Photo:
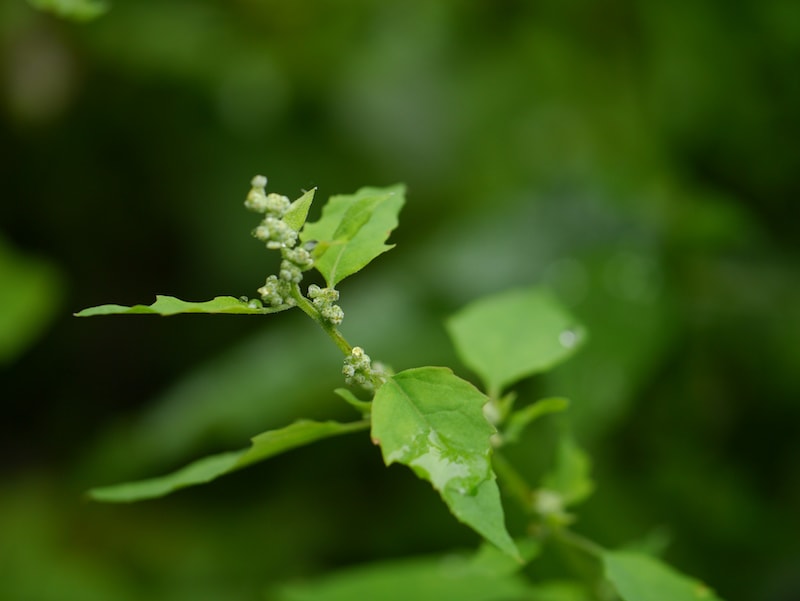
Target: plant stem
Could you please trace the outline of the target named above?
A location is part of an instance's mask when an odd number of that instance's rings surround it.
[[[519,503],[526,513],[530,513],[532,510],[533,491],[523,477],[511,463],[499,452],[495,451],[493,455],[493,466],[498,476],[503,484]]]
[[[328,335],[342,352],[346,356],[350,356],[352,352],[352,347],[346,340],[336,327],[332,325],[323,318],[314,306],[302,293],[298,284],[292,284],[292,296],[295,300],[299,308],[316,322]]]
[[[499,478],[508,491],[520,504],[527,513],[535,512],[533,505],[533,491],[517,469],[499,452],[495,451],[493,457],[493,466]],[[559,524],[551,530],[555,538],[594,557],[599,559],[605,551],[600,545],[574,532]]]
[[[596,543],[564,527],[561,527],[554,531],[554,536],[563,542],[588,554],[598,559],[605,553],[605,549]]]

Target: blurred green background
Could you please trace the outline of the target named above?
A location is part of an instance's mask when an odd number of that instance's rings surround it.
[[[340,383],[338,352],[304,316],[73,319],[71,312],[101,303],[149,303],[157,292],[200,301],[221,294],[252,296],[276,263],[248,233],[258,220],[241,206],[253,174],[268,175],[271,190],[292,196],[317,185],[317,198],[403,181],[410,190],[393,251],[341,286],[346,336],[395,368],[456,363],[441,320],[474,297],[518,285],[547,284],[588,327],[592,339],[572,361],[522,386],[522,403],[552,392],[570,397],[573,429],[594,457],[598,491],[582,510],[577,529],[611,546],[663,537],[669,562],[711,583],[725,599],[800,600],[800,269],[796,204],[800,194],[800,4],[794,0],[639,2],[348,0],[318,2],[146,0],[113,3],[106,14],[88,23],[63,20],[37,11],[21,0],[0,3],[1,112],[0,215],[0,598],[10,600],[251,600],[276,584],[375,559],[475,546],[477,537],[452,519],[429,486],[401,468],[383,469],[378,452],[363,435],[327,441],[169,498],[125,507],[87,503],[81,492],[92,485],[158,474],[208,452],[243,447],[249,436],[303,417],[351,417],[330,391]],[[515,454],[533,480],[546,466],[553,430],[544,422]]]

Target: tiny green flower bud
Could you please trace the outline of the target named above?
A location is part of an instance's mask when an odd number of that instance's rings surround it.
[[[248,194],[245,201],[245,206],[249,209],[260,213],[264,213],[268,210],[267,205],[267,198],[264,190],[267,183],[267,178],[258,174],[251,180],[251,189]]]
[[[279,274],[281,280],[292,283],[300,283],[302,280],[302,273],[299,267],[290,261],[284,260],[281,263]]]
[[[253,235],[258,239],[266,243],[267,248],[272,249],[290,248],[295,246],[298,234],[290,226],[280,219],[272,215],[267,215],[259,226],[253,231]]]
[[[346,384],[357,384],[366,389],[371,389],[374,387],[372,379],[371,361],[369,356],[359,347],[353,347],[350,356],[345,358],[342,372],[345,377]]]
[[[267,211],[274,214],[280,218],[288,209],[291,203],[288,197],[274,193],[271,193],[266,196],[264,201]]]
[[[273,307],[284,305],[295,306],[295,301],[291,294],[291,285],[287,282],[278,278],[274,275],[270,275],[266,280],[265,284],[258,291],[263,301]]]
[[[308,295],[312,302],[319,312],[322,318],[334,325],[338,325],[342,323],[344,316],[343,309],[334,303],[339,299],[339,292],[333,288],[321,288],[315,284],[311,284],[308,289]]]
[[[342,323],[344,316],[343,310],[337,305],[332,304],[323,308],[320,312],[321,316],[328,321],[334,325],[338,325]]]
[[[295,247],[297,248],[288,249],[283,253],[283,257],[287,260],[293,263],[302,270],[310,269],[313,265],[313,259],[310,253],[302,247]]]

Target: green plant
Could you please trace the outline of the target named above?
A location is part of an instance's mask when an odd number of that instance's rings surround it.
[[[553,466],[535,487],[527,482],[503,451],[524,437],[530,424],[541,417],[567,409],[566,399],[550,397],[518,408],[512,385],[555,366],[574,353],[586,336],[581,325],[544,290],[537,288],[515,289],[475,301],[451,317],[446,324],[460,360],[478,376],[483,390],[444,367],[424,366],[395,373],[346,340],[338,328],[344,317],[336,285],[391,248],[386,243],[404,203],[404,187],[364,188],[352,195],[333,196],[324,207],[319,222],[306,223],[315,189],[292,202],[285,196],[265,193],[266,177],[256,176],[244,205],[264,216],[252,234],[281,255],[280,273],[267,277],[257,299],[222,297],[198,304],[160,295],[152,305],[105,305],[83,310],[75,315],[213,313],[265,315],[298,307],[319,325],[344,355],[342,374],[349,387],[333,391],[360,414],[360,419],[349,422],[300,420],[288,426],[256,435],[246,449],[209,456],[162,477],[94,489],[88,494],[98,501],[125,502],[158,497],[187,486],[203,483],[288,450],[330,437],[369,429],[372,442],[380,447],[385,464],[402,463],[432,485],[454,516],[489,542],[471,556],[429,557],[378,564],[341,573],[311,585],[286,587],[274,593],[281,600],[388,599],[527,599],[623,599],[627,601],[682,601],[717,598],[709,589],[643,552],[608,550],[572,531],[572,508],[588,498],[593,490],[589,458],[566,429],[558,442]],[[551,540],[589,559],[591,570],[572,581],[531,583],[523,575],[523,567],[533,562]],[[498,478],[508,498],[515,500],[526,517],[527,529],[515,538],[507,531]],[[305,294],[301,286],[306,271],[316,268],[327,286],[309,285]]]

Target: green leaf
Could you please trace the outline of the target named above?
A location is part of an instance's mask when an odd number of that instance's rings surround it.
[[[699,600],[720,601],[713,591],[700,582],[684,575],[659,560],[649,556],[632,552],[615,551],[604,553],[602,558],[606,578],[612,583],[624,601],[695,601]]]
[[[560,497],[564,507],[577,504],[589,497],[594,490],[594,484],[590,476],[591,464],[590,458],[577,444],[571,435],[563,434],[560,439],[556,454],[555,468],[542,479],[542,487],[548,491],[557,493]]]
[[[144,305],[125,306],[110,304],[85,309],[75,314],[75,316],[82,317],[117,314],[156,314],[164,316],[186,313],[231,314],[267,314],[285,310],[291,307],[287,305],[276,307],[263,307],[259,301],[255,300],[246,301],[234,297],[226,296],[217,297],[212,300],[203,302],[190,302],[167,296],[157,295],[154,303],[148,306]]]
[[[520,410],[513,412],[507,421],[506,426],[503,432],[503,439],[504,443],[510,443],[517,442],[521,436],[524,429],[534,421],[539,418],[552,413],[562,412],[567,409],[569,402],[567,399],[559,397],[553,397],[540,400]]]
[[[341,388],[336,388],[334,393],[363,415],[366,416],[370,414],[372,409],[372,402],[364,401],[355,396],[349,389]]]
[[[58,16],[72,19],[78,21],[86,21],[94,19],[105,13],[108,9],[108,4],[101,0],[28,0],[29,4],[38,9]]]
[[[287,211],[283,216],[284,222],[298,232],[304,225],[317,188],[313,188],[305,193],[299,198],[292,203]]]
[[[537,601],[593,601],[598,598],[589,592],[584,585],[577,582],[569,581],[544,581],[530,588],[530,599]]]
[[[472,557],[453,554],[388,561],[350,568],[312,582],[283,587],[274,598],[278,601],[343,601],[366,600],[395,601],[446,601],[451,599],[461,601],[503,601],[526,598],[527,582],[516,573],[522,565],[516,562],[516,569],[506,566],[499,570],[487,569],[494,566],[480,553]]]
[[[320,422],[305,420],[300,420],[288,426],[277,430],[267,431],[252,438],[251,446],[245,449],[217,454],[196,461],[172,473],[159,477],[105,487],[96,488],[89,491],[89,496],[95,500],[109,502],[128,502],[160,497],[182,488],[211,481],[223,475],[287,451],[325,438],[366,429],[368,425],[367,421],[341,423],[332,421]]]
[[[583,329],[572,316],[555,301],[549,293],[536,287],[509,291],[480,299],[470,304],[447,320],[447,328],[460,359],[482,379],[492,397],[498,397],[503,388],[523,378],[551,368],[574,353],[584,338]]]
[[[430,481],[456,518],[468,525],[509,555],[519,558],[516,547],[505,529],[503,509],[491,464],[490,436],[496,431],[485,419],[482,408],[488,399],[469,383],[459,378],[446,368],[423,367],[403,371],[391,377],[375,394],[372,410],[372,439],[380,446],[386,466],[396,462],[409,466],[420,478]]]
[[[346,277],[359,271],[374,259],[395,246],[384,243],[398,223],[397,216],[405,201],[405,187],[399,184],[385,188],[363,188],[352,195],[340,195],[331,197],[323,209],[322,216],[319,221],[306,224],[300,236],[303,241],[316,241],[315,268],[323,275],[329,287],[333,287]]]

